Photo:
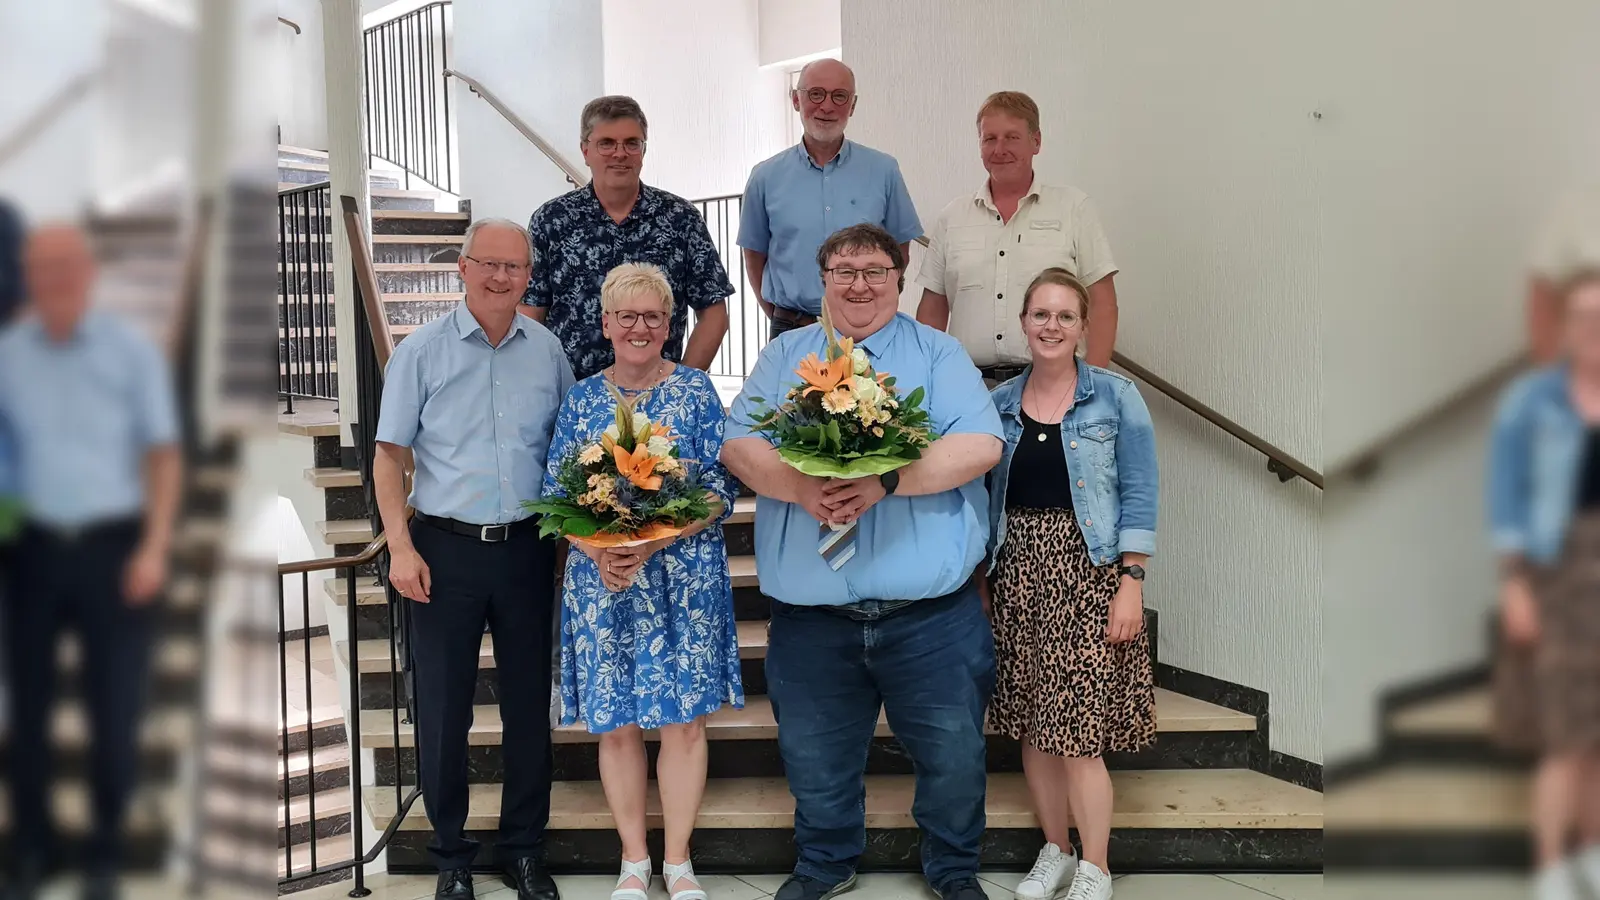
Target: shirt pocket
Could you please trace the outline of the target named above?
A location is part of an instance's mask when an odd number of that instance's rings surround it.
[[[888,206],[887,197],[880,193],[861,196],[852,196],[845,201],[843,210],[835,210],[843,214],[837,216],[841,228],[856,224],[868,223],[885,227]]]
[[[1075,250],[1070,240],[1066,221],[1059,219],[1041,219],[1029,222],[1021,231],[1019,245],[1025,280],[1029,281],[1046,268],[1061,267],[1076,275],[1078,270]]]
[[[950,227],[946,240],[946,269],[945,286],[954,293],[982,293],[993,279],[994,267],[990,245],[994,230],[984,226]]]
[[[1114,482],[1116,477],[1115,447],[1119,421],[1108,418],[1081,421],[1077,426],[1077,435],[1080,451],[1090,466],[1097,482],[1109,479]]]

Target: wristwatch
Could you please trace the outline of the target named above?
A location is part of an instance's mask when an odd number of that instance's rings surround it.
[[[879,479],[886,492],[887,495],[892,495],[896,492],[899,482],[899,475],[897,469],[880,474]]]
[[[1125,575],[1133,578],[1134,580],[1142,582],[1145,578],[1145,571],[1141,565],[1121,565],[1119,568],[1119,576]]]

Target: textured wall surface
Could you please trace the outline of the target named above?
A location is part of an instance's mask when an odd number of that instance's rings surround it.
[[[640,103],[650,121],[650,141],[644,175],[647,182],[692,200],[742,192],[751,166],[785,146],[786,84],[782,70],[759,70],[760,33],[757,0],[697,0],[690,16],[685,5],[642,0],[604,0],[605,91],[633,96]]]
[[[319,0],[278,0],[278,14],[299,24],[303,32],[297,34],[288,26],[278,22],[274,27],[276,53],[273,83],[282,143],[296,147],[327,150],[327,135],[322,8]]]
[[[102,0],[60,0],[49,3],[0,3],[0,73],[9,89],[0,93],[0,139],[9,139],[15,130],[77,76],[101,63],[108,5]],[[99,100],[92,95],[73,106],[44,131],[37,133],[16,155],[0,164],[0,192],[33,220],[71,216],[81,210],[93,194],[94,146],[88,138],[97,123]]]
[[[841,0],[759,0],[760,31],[760,65],[770,65],[837,49],[840,45]]]
[[[482,83],[579,167],[579,114],[584,104],[604,92],[601,5],[587,0],[476,0],[454,6],[454,67]],[[458,83],[453,98],[459,117],[461,194],[473,201],[473,215],[506,217],[524,223],[539,204],[569,188],[561,172],[489,105]]]

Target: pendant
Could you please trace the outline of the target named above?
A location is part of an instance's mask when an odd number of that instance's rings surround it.
[[[1047,440],[1047,436],[1044,432],[1037,435],[1037,441],[1043,442]]]

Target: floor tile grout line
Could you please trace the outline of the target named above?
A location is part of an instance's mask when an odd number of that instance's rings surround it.
[[[770,897],[774,896],[774,892],[769,892],[738,875],[732,875],[733,879],[745,884],[751,888],[760,892],[762,897]]]
[[[1274,900],[1285,900],[1280,895],[1271,893],[1251,885],[1241,883],[1233,880],[1225,875],[1218,874],[1214,876],[1220,879],[1263,895],[1274,898]]]

